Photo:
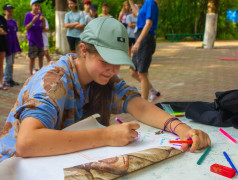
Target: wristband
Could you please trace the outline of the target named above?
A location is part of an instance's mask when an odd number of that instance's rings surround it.
[[[167,128],[169,132],[173,132],[171,126],[172,122],[175,121],[181,121],[177,118],[175,117],[171,117],[173,118],[170,118],[165,121],[163,130],[161,132],[163,133]],[[169,123],[170,125],[170,129],[168,128],[167,127]]]
[[[31,27],[33,24],[31,21],[30,23]]]

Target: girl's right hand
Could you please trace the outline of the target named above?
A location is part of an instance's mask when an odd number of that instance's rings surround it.
[[[111,125],[105,128],[105,135],[106,141],[109,146],[124,146],[128,144],[133,141],[138,136],[138,132],[135,130],[139,129],[140,125],[138,123],[130,122],[128,123],[127,123]]]

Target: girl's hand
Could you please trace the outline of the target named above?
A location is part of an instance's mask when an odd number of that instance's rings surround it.
[[[133,141],[138,136],[138,132],[136,131],[140,126],[139,124],[132,122],[128,122],[130,123],[127,123],[111,125],[105,128],[105,137],[108,145],[111,146],[124,146],[128,144]]]
[[[184,136],[180,137],[182,141],[183,140],[188,140],[186,139],[191,138],[193,141],[193,143],[190,149],[190,152],[195,152],[193,151],[198,150],[206,147],[211,146],[211,142],[209,137],[208,134],[200,130],[194,129],[190,129]],[[183,143],[181,149],[182,151],[186,151],[188,149],[189,145],[190,144],[187,144]]]

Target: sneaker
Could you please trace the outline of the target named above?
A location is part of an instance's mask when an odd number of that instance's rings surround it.
[[[19,83],[13,80],[11,80],[10,83],[12,86],[18,86],[19,84]]]
[[[158,102],[156,101],[161,97],[161,93],[159,92],[154,93],[156,94],[151,93],[151,95],[149,99],[150,102],[154,104]]]
[[[33,74],[33,75],[39,70],[34,68],[32,72]]]

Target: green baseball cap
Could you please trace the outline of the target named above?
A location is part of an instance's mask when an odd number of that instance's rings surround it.
[[[122,23],[121,23],[117,20],[113,18],[107,17],[99,17],[89,22],[82,34],[81,32],[80,38],[83,42],[94,45],[100,55],[107,63],[115,65],[128,65],[135,69],[135,67],[130,58],[128,55],[128,50],[129,46],[128,39],[128,34],[126,29]]]

